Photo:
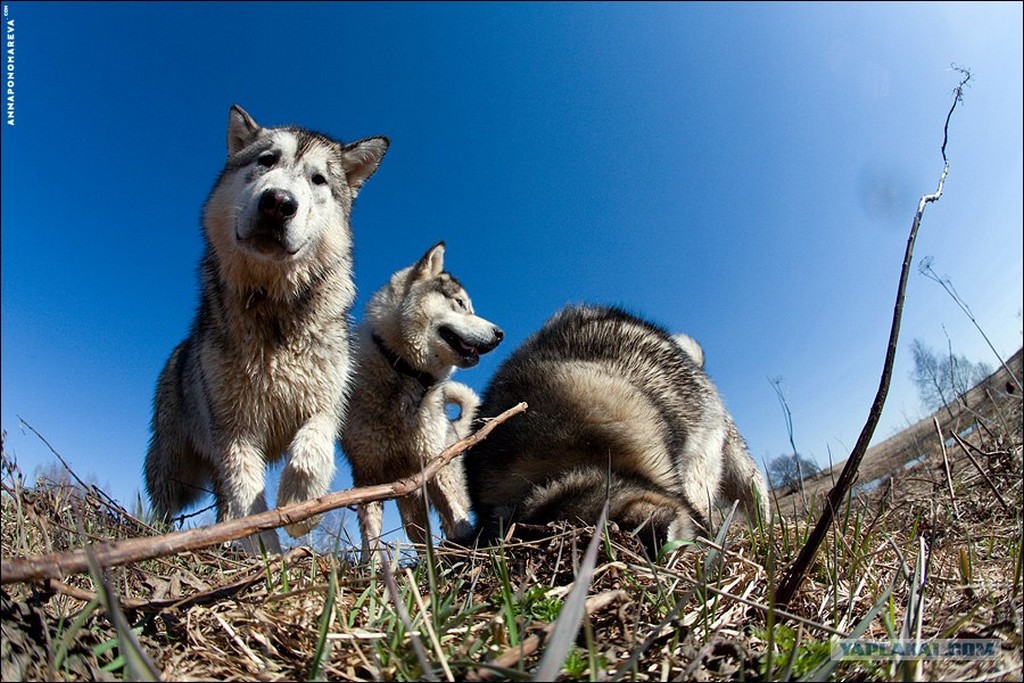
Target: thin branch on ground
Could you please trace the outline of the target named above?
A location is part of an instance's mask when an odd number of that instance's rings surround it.
[[[401,497],[417,491],[422,484],[455,458],[487,437],[492,430],[506,420],[526,410],[527,404],[520,403],[485,423],[476,433],[448,447],[416,475],[387,484],[349,489],[265,512],[194,529],[169,533],[162,536],[135,538],[92,546],[96,557],[103,567],[107,567],[172,555],[186,551],[199,549],[291,524],[345,506]],[[65,576],[90,571],[85,548],[76,551],[9,560],[5,557],[0,565],[0,583],[5,584],[48,579],[61,579]]]
[[[804,476],[802,470],[801,459],[796,448],[795,444],[792,415],[781,386],[781,379],[777,378],[770,382],[783,409],[784,413],[789,441],[791,447],[796,468],[799,491],[804,513],[806,514],[808,509],[805,491]]]
[[[19,422],[35,434],[58,460],[83,491],[94,493],[102,504],[116,515],[131,521],[140,527],[152,531],[156,531],[152,526],[134,517],[122,506],[97,486],[88,484],[82,480],[50,442],[34,427],[18,415]]]

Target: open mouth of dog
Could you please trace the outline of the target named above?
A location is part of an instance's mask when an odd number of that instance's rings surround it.
[[[477,345],[466,340],[450,327],[446,326],[441,326],[438,332],[441,339],[447,343],[449,347],[453,349],[460,358],[462,362],[461,367],[470,367],[476,365],[479,361],[481,354],[490,351],[495,345]]]
[[[287,259],[295,256],[301,248],[301,244],[297,245],[291,244],[288,238],[286,225],[263,220],[257,220],[252,228],[245,235],[240,231],[236,233],[237,239],[248,248],[262,256],[274,259]]]

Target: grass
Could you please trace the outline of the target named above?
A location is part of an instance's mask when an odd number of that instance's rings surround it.
[[[637,542],[612,525],[602,529],[550,525],[537,541],[510,539],[493,548],[462,549],[440,544],[423,548],[419,562],[404,560],[377,572],[351,562],[355,550],[334,536],[328,547],[279,559],[242,557],[221,546],[38,585],[12,584],[3,587],[3,680],[145,679],[344,680],[531,680],[539,673],[562,680],[891,680],[1020,680],[1022,645],[1021,399],[1018,394],[1005,396],[966,439],[981,473],[957,444],[947,445],[946,460],[930,456],[911,469],[898,468],[880,487],[849,497],[795,600],[787,607],[776,606],[773,592],[785,568],[796,557],[817,517],[813,496],[807,513],[764,520],[750,530],[729,517],[705,539],[666,548],[656,564],[645,559]],[[41,481],[29,485],[4,453],[2,545],[4,559],[82,547],[90,542],[154,533],[149,525],[82,486]],[[875,639],[996,638],[1001,645],[997,659],[838,661],[830,655],[840,637]]]

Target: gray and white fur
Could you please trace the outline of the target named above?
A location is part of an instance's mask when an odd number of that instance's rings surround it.
[[[318,133],[294,127],[262,128],[239,106],[230,107],[226,163],[205,205],[202,220],[205,249],[199,268],[201,296],[189,336],[173,351],[158,380],[152,422],[152,437],[145,464],[146,487],[155,514],[171,519],[212,485],[219,521],[265,511],[265,466],[288,455],[281,477],[277,503],[282,506],[325,494],[335,473],[334,450],[345,415],[350,377],[349,313],[355,296],[350,219],[353,202],[365,181],[375,172],[389,145],[386,138],[374,137],[347,144]],[[311,529],[319,520],[312,519],[285,527],[295,537]],[[265,531],[261,537],[267,551],[279,551],[277,534]],[[255,536],[242,544],[250,550],[259,548]]]
[[[416,263],[395,273],[387,284],[372,296],[356,335],[356,374],[354,378],[348,420],[341,440],[357,487],[385,483],[415,474],[449,445],[468,435],[479,400],[472,388],[449,379],[454,369],[475,366],[481,354],[493,350],[504,336],[500,328],[474,313],[471,300],[457,279],[444,270],[445,244],[441,242],[426,252]],[[441,470],[425,487],[430,503],[438,512],[445,535],[465,536],[472,529],[461,461],[457,459]],[[428,526],[428,509],[421,491],[396,500],[406,533],[412,542],[425,543]],[[372,563],[382,531],[383,502],[372,502],[358,507],[363,559]],[[446,416],[446,404],[457,404],[462,411],[454,422]]]
[[[698,525],[706,526],[716,502],[739,500],[749,519],[770,513],[765,483],[713,384],[703,370],[703,350],[691,337],[670,333],[619,308],[580,306],[564,308],[528,339],[501,366],[483,394],[479,415],[496,415],[524,400],[530,406],[525,413],[499,426],[482,442],[465,454],[464,465],[478,532],[484,540],[494,540],[515,522],[539,524],[557,520],[595,524],[606,499],[610,502],[610,519],[636,534],[653,557],[666,541],[693,539]]]

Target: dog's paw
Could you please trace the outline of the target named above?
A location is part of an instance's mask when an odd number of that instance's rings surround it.
[[[322,521],[322,515],[317,515],[308,519],[293,523],[285,526],[284,528],[291,537],[298,538],[308,533]]]

